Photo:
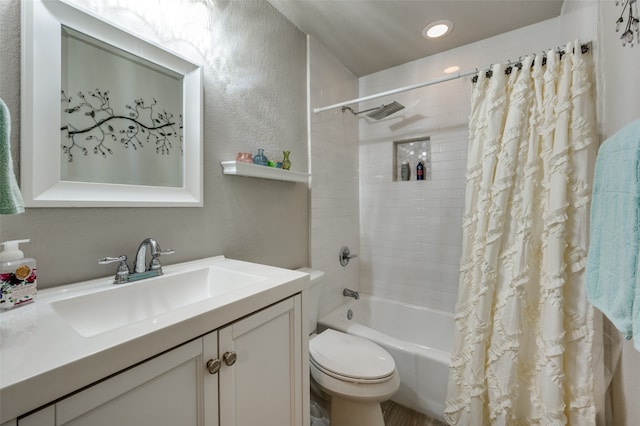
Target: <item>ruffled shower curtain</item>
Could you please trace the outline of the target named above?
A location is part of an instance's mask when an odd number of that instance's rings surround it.
[[[580,43],[568,43],[562,56],[554,51],[526,58],[507,75],[505,63],[493,66],[491,78],[481,74],[473,89],[470,128],[459,296],[455,316],[457,334],[452,357],[445,418],[451,425],[595,425],[594,376],[592,349],[594,335],[593,310],[587,301],[584,289],[584,272],[588,242],[588,223],[593,165],[597,148],[590,54],[582,54]]]

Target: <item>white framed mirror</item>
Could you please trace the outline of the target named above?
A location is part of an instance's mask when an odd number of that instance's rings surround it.
[[[194,62],[129,32],[63,0],[31,0],[22,2],[22,33],[21,188],[27,207],[170,207],[202,206],[202,67]]]

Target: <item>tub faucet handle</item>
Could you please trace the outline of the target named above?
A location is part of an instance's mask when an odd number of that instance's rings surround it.
[[[357,254],[351,254],[350,250],[347,246],[343,246],[340,250],[339,259],[341,266],[346,266],[349,262],[349,260],[357,257]]]

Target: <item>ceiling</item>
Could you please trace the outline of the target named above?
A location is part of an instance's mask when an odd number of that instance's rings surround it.
[[[269,0],[271,4],[301,30],[317,39],[357,76],[363,76],[420,58],[467,44],[560,15],[563,0]],[[444,19],[454,21],[453,31],[440,39],[425,40],[421,35],[424,27],[431,22]]]

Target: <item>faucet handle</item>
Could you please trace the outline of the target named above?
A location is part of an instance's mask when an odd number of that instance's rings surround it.
[[[126,263],[127,257],[126,255],[120,255],[122,256],[114,257],[106,257],[98,259],[98,263],[101,264],[108,264],[116,262],[120,262],[119,268],[120,268],[126,267],[128,271],[128,267]]]
[[[149,265],[149,269],[152,270],[159,270],[160,274],[162,274],[161,264],[160,263],[160,259],[159,259],[161,255],[172,254],[176,253],[174,249],[171,249],[161,250],[158,246],[159,250],[152,254],[152,258]]]
[[[344,246],[340,249],[339,260],[341,266],[346,266],[349,262],[349,260],[358,257],[358,255],[356,254],[351,254],[350,250],[348,246]]]
[[[128,266],[126,262],[127,260],[127,255],[122,255],[118,257],[108,257],[100,258],[98,261],[99,264],[108,264],[116,262],[120,262],[114,279],[114,283],[118,284],[127,283],[130,271]]]

